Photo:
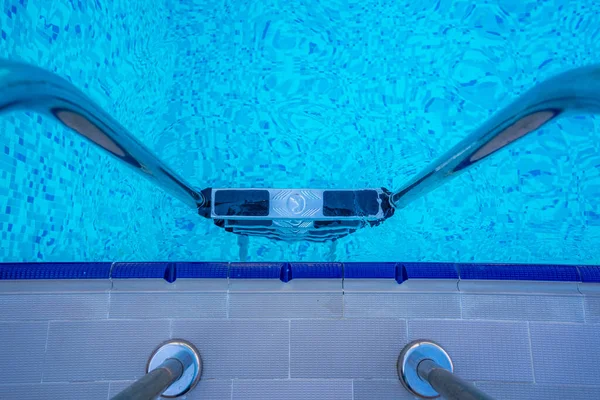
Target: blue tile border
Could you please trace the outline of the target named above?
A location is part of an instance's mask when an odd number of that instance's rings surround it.
[[[459,274],[457,264],[451,263],[398,263],[402,265],[406,279],[459,279]]]
[[[109,279],[110,275],[112,263],[96,262],[83,263],[73,262],[66,262],[64,263],[0,263],[0,280],[28,280],[51,279]]]
[[[176,278],[228,278],[229,268],[229,263],[223,262],[176,262],[175,265],[176,272],[175,273]]]
[[[163,279],[170,283],[178,279],[198,278],[221,279],[269,279],[287,282],[294,279],[393,279],[400,284],[411,279],[525,281],[584,282],[600,283],[600,266],[587,266],[531,264],[445,263],[410,262],[371,262],[323,263],[280,262],[264,263],[190,262],[71,262],[67,263],[0,263],[0,280],[57,279],[142,279],[146,278]]]
[[[289,267],[287,263],[230,263],[229,274],[229,279],[279,279],[285,282],[289,281]]]
[[[578,269],[580,273],[581,279],[582,282],[591,283],[600,283],[600,266],[579,266]]]
[[[533,265],[511,264],[458,264],[460,280],[506,280],[549,281],[557,281],[580,282],[581,280],[577,266],[559,265]]]
[[[396,267],[397,263],[391,262],[375,262],[371,263],[367,262],[350,262],[344,264],[344,279],[396,279]]]
[[[341,279],[343,276],[343,263],[289,263],[289,280],[294,279]]]
[[[161,278],[169,282],[175,282],[175,263],[163,262],[118,262],[113,265],[111,273],[111,279],[125,279],[148,278]]]

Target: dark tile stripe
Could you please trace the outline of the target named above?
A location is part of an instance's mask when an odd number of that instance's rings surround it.
[[[399,283],[412,279],[493,280],[579,282],[600,282],[600,266],[589,266],[530,264],[445,263],[397,262],[293,263],[230,263],[208,262],[118,262],[113,264],[100,262],[75,262],[71,263],[0,263],[0,280],[55,279],[132,279],[147,278],[164,279],[169,282],[173,282],[178,278],[276,279],[286,282],[295,279],[394,279]]]

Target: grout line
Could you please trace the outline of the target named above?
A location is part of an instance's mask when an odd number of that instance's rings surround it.
[[[351,386],[352,400],[354,400],[355,396],[354,391],[354,378],[351,382]]]
[[[288,320],[288,379],[291,379],[291,320]]]
[[[342,315],[342,319],[346,319],[347,318],[346,314],[345,299],[345,293],[343,289],[342,288],[341,297]]]
[[[64,323],[69,322],[95,322],[108,321],[131,322],[163,322],[176,320],[181,321],[212,322],[217,321],[228,321],[223,317],[189,318],[177,318],[173,319],[169,318],[152,317],[146,318],[120,318],[114,317],[109,319],[97,318],[82,318],[78,319],[74,318],[66,319],[57,318],[45,319],[12,319],[4,320],[0,319],[0,323],[48,322]],[[353,317],[346,320],[353,321],[362,320],[367,322],[378,321],[396,321],[400,320],[423,321],[445,321],[468,322],[490,322],[510,324],[516,324],[528,322],[527,320],[508,319],[470,318],[462,320],[458,318],[440,318],[432,317],[428,318],[412,317],[401,317],[394,316],[390,317]],[[269,322],[298,321],[340,321],[340,317],[309,317],[301,318],[279,317],[260,318],[254,317],[241,318],[230,318],[229,321],[241,321],[250,322],[254,321]],[[570,321],[538,320],[532,320],[537,324],[545,324],[575,326],[582,326],[586,325],[599,326],[600,323],[591,322],[587,323]]]
[[[116,262],[113,262],[111,265],[109,272],[109,281],[110,279],[112,283],[113,268],[114,269]]]
[[[530,327],[530,323],[528,320],[527,325],[528,337],[529,343],[528,341],[530,352],[530,360],[531,364],[532,372],[533,383],[535,384],[536,382],[534,365],[532,344]]]
[[[108,303],[106,315],[106,319],[109,319],[110,317],[110,313],[112,298],[111,294],[112,290],[109,290],[108,293]]]
[[[44,383],[44,376],[46,364],[47,352],[49,338],[50,322],[48,320],[47,325],[46,338],[44,352],[44,357],[42,367],[42,373],[40,381],[40,383]]]
[[[226,318],[229,319],[230,315],[230,291],[228,286],[228,289],[226,293],[226,305],[225,303],[226,309]],[[229,287],[229,284],[228,285]]]

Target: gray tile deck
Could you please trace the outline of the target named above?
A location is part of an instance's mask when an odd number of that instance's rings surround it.
[[[37,383],[41,381],[43,365],[43,356],[45,349],[48,326],[48,322],[0,322],[0,354],[3,362],[10,360],[11,368],[3,368],[3,372],[0,376],[0,384],[27,383]],[[37,361],[32,363],[31,360]]]
[[[600,387],[570,386],[535,384],[500,383],[494,382],[477,382],[475,385],[491,396],[498,399],[507,400],[561,400],[570,399],[584,400],[600,399]]]
[[[109,317],[117,319],[126,318],[155,319],[166,318],[222,318],[226,317],[227,292],[204,293],[186,292],[162,292],[116,292],[111,294],[110,301],[110,310]]]
[[[461,318],[460,301],[460,294],[436,293],[424,293],[396,292],[394,293],[346,293],[344,296],[344,315],[348,318]],[[445,304],[443,308],[438,307],[441,304]]]
[[[600,325],[540,323],[530,323],[532,353],[536,382],[540,383],[574,385],[586,385],[600,383],[600,369],[598,361],[600,357]]]
[[[411,396],[402,385],[399,380],[354,380],[353,384],[354,394],[354,400],[384,400],[382,399],[404,400],[415,399],[415,397]]]
[[[89,292],[87,293],[49,293],[27,294],[0,294],[0,321],[29,320],[52,320],[63,319],[67,320],[80,319],[99,319],[106,318],[108,308],[109,294],[100,292]]]
[[[533,375],[531,361],[527,323],[523,322],[507,322],[452,320],[415,320],[409,322],[408,328],[410,340],[424,338],[431,339],[444,347],[453,359],[456,373],[466,379],[517,382],[533,382]]]
[[[209,380],[205,379],[183,398],[186,400],[230,400],[232,396],[232,380]],[[133,383],[133,381],[115,381],[110,383],[109,394],[109,398],[111,398],[119,393]],[[106,393],[104,398],[106,400]]]
[[[280,380],[276,381],[233,381],[233,400],[262,400],[266,398],[276,399],[297,400],[352,400],[352,380],[346,380],[312,381],[308,380]]]
[[[585,318],[587,323],[600,323],[600,296],[586,296],[584,300]]]
[[[229,297],[229,318],[236,318],[341,318],[343,311],[343,297],[342,293],[320,292],[313,293],[307,292],[292,292],[288,293],[231,293]]]
[[[108,293],[94,290],[74,292],[70,286],[65,290],[19,293],[13,290],[0,291],[0,316],[7,321],[0,322],[0,352],[3,358],[15,360],[15,367],[0,376],[0,399],[84,398],[94,400],[113,396],[142,374],[150,351],[169,337],[182,337],[195,343],[201,352],[204,364],[203,376],[199,386],[187,396],[188,400],[203,399],[296,399],[351,400],[412,399],[396,378],[396,359],[403,346],[411,339],[426,338],[440,342],[453,357],[457,374],[475,383],[497,399],[527,399],[600,398],[600,368],[594,360],[600,359],[600,292],[588,288],[589,295],[559,293],[478,292],[373,290],[366,287],[344,293],[325,286],[313,290],[305,285],[292,288],[276,283],[265,289],[224,291],[219,283],[156,288],[151,283],[137,284],[131,280],[127,290],[123,286]],[[32,367],[24,361],[23,354],[40,361]]]
[[[396,361],[399,353],[406,343],[406,328],[405,321],[397,320],[292,320],[291,324],[290,349],[290,369],[292,378],[386,378],[393,379],[396,375]]]
[[[583,296],[567,296],[512,294],[462,294],[462,300],[463,318],[468,319],[514,320],[535,321],[578,322],[584,322],[583,303]]]
[[[43,379],[48,382],[62,382],[104,380],[124,380],[135,379],[145,374],[145,363],[151,351],[162,342],[169,339],[169,320],[136,320],[130,321],[106,320],[98,321],[64,321],[50,322]]]
[[[96,382],[74,383],[70,382],[68,383],[54,383],[22,384],[0,385],[0,399],[6,400],[11,399],[44,400],[106,400],[109,386],[109,382]]]
[[[203,361],[203,377],[209,379],[248,378],[287,378],[289,365],[289,321],[233,320],[174,320],[172,326],[173,337],[179,337],[190,341],[195,344],[201,353]]]

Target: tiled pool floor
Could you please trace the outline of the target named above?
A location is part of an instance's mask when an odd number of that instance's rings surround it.
[[[108,399],[144,373],[146,359],[155,347],[171,337],[191,340],[200,350],[205,365],[201,382],[187,399],[254,399],[323,400],[410,399],[396,377],[395,363],[400,350],[410,339],[429,338],[442,344],[454,359],[457,373],[499,399],[600,399],[600,284],[560,282],[535,284],[504,282],[501,286],[479,281],[409,281],[397,286],[383,280],[309,279],[284,283],[278,280],[179,279],[172,284],[160,279],[0,281],[0,354],[13,365],[0,375],[0,399]]]

